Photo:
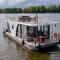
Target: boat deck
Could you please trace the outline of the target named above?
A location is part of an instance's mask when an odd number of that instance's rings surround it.
[[[60,41],[58,40],[53,40],[47,39],[47,41],[46,39],[44,43],[40,43],[40,45],[48,45],[52,44],[57,43]],[[35,42],[34,41],[32,42],[27,42],[27,45],[31,45],[35,46]],[[36,46],[38,46],[38,43],[36,43]]]
[[[48,39],[44,41],[46,42],[43,44],[47,45],[45,44],[50,44],[59,42],[58,38],[57,40],[52,40]]]
[[[29,42],[25,41],[26,44],[23,46],[29,49],[35,49],[36,46],[38,46],[38,43],[35,44],[35,41],[31,42]],[[59,42],[59,40],[51,40],[47,39],[49,40],[45,40],[45,43],[40,43],[41,46],[46,46],[54,44]],[[6,33],[6,35],[13,39],[15,41],[19,43],[20,44],[22,44],[22,40],[20,38],[12,36],[10,33]]]

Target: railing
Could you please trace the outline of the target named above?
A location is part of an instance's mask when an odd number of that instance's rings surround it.
[[[36,17],[31,18],[29,17],[30,18],[24,17],[18,19],[20,20],[18,21],[23,22],[37,22],[38,20],[37,21]]]
[[[42,36],[38,36],[40,37],[37,37],[37,43],[40,44],[45,44],[46,40],[45,42],[46,38],[47,37]]]

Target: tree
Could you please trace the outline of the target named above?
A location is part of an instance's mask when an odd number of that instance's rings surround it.
[[[1,9],[0,7],[0,13],[60,13],[60,5],[56,6],[57,5],[51,5],[47,7],[43,5],[41,6],[33,6],[22,9],[23,8],[7,8]]]
[[[22,8],[16,8],[16,12],[18,13],[22,13]]]
[[[3,13],[3,11],[0,7],[0,13]]]
[[[60,12],[60,5],[59,4],[57,9],[59,14]]]

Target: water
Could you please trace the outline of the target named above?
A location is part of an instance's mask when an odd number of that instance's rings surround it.
[[[11,40],[10,38],[5,37],[4,38],[2,33],[4,28],[5,26],[6,28],[6,22],[5,24],[6,19],[10,16],[20,16],[25,14],[0,14],[0,60],[60,60],[60,48],[59,48],[56,50],[52,51],[48,53],[44,53],[31,51],[26,50],[22,49],[19,45],[12,41]],[[60,22],[59,18],[60,20],[60,14],[56,14],[58,13],[54,14],[38,14],[40,18],[41,20],[41,18],[43,19],[46,20],[44,19],[48,20],[51,20]],[[57,27],[58,31],[60,31],[60,27]],[[32,16],[36,15],[35,14],[31,14],[31,15]],[[26,14],[26,15],[30,15],[30,14]],[[44,18],[42,18],[42,17],[43,17]],[[59,25],[60,25],[60,24],[59,23]]]

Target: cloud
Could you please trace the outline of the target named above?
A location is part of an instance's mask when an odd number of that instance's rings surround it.
[[[0,0],[0,4],[8,4],[9,5],[19,3],[25,2],[27,0]]]
[[[47,5],[52,5],[56,4],[56,5],[60,4],[60,0],[0,0],[0,7],[3,7],[1,6],[6,7],[26,7],[39,5],[44,5],[49,6]]]
[[[57,4],[56,5],[60,4],[60,0],[28,0],[20,4],[15,5],[17,6],[24,7],[34,6],[45,5],[46,6],[53,5]]]

